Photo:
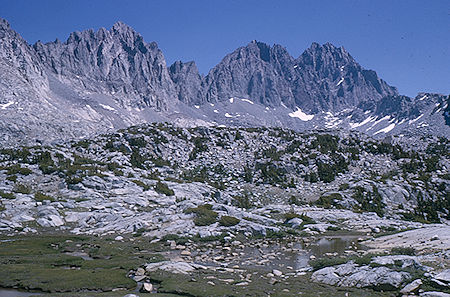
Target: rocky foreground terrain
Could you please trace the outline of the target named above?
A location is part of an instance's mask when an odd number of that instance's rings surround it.
[[[449,143],[447,138],[426,137],[414,147],[398,136],[379,141],[357,132],[344,131],[302,133],[280,128],[234,128],[212,127],[183,128],[162,123],[136,126],[84,140],[26,147],[5,148],[0,151],[0,258],[1,264],[0,287],[36,290],[47,296],[123,296],[129,294],[171,296],[297,296],[301,292],[306,296],[449,296],[450,252]]]

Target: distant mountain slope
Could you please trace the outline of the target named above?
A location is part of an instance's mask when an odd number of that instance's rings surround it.
[[[364,69],[342,48],[337,48],[329,43],[322,46],[314,42],[299,58],[295,59],[279,44],[272,47],[260,42],[254,41],[246,46],[238,49],[224,58],[205,78],[206,95],[197,99],[201,102],[207,101],[212,102],[226,100],[232,97],[252,98],[256,102],[268,106],[276,107],[283,104],[291,108],[299,107],[310,112],[329,111],[337,111],[357,105],[362,102],[376,101],[386,96],[394,96],[399,94],[396,89],[377,77],[376,72]]]
[[[169,101],[175,97],[175,87],[169,75],[163,54],[154,42],[148,44],[144,42],[143,37],[125,24],[118,22],[109,31],[103,28],[95,32],[91,30],[71,33],[67,41],[63,43],[57,41],[45,44],[38,42],[33,47],[43,63],[64,82],[66,82],[78,90],[120,96],[124,105],[136,106],[140,107],[147,106],[163,110],[167,109]]]
[[[119,21],[110,29],[89,30],[71,33],[65,42],[36,43],[32,47],[16,32],[12,30],[6,20],[0,19],[0,142],[5,145],[13,145],[17,142],[45,142],[84,137],[145,122],[166,121],[183,126],[214,125],[237,126],[280,126],[299,130],[312,129],[355,129],[377,137],[393,134],[422,135],[430,134],[448,137],[450,133],[449,98],[443,95],[421,93],[415,98],[399,95],[396,88],[389,85],[377,76],[376,72],[362,68],[345,49],[328,43],[321,45],[315,43],[296,59],[281,45],[270,46],[261,42],[253,41],[229,54],[205,76],[200,75],[194,62],[176,62],[168,68],[162,52],[155,42],[146,43],[141,35]]]

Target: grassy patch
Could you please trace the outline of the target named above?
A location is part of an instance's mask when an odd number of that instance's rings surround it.
[[[320,258],[309,261],[309,263],[314,270],[318,270],[326,267],[338,265],[346,263],[352,260],[355,264],[360,265],[369,265],[373,257],[378,256],[374,254],[367,254],[365,255],[360,256],[340,257],[334,257]]]
[[[227,227],[229,227],[237,225],[240,221],[239,219],[231,216],[222,216],[219,221],[220,225]]]
[[[44,194],[43,193],[38,191],[39,192],[36,192],[34,196],[35,200],[41,202],[47,200],[51,201],[55,201],[55,199],[51,196]]]
[[[16,196],[12,193],[8,193],[3,191],[0,191],[0,197],[7,199],[14,199],[15,197]]]
[[[109,291],[116,288],[132,289],[136,285],[134,281],[127,277],[127,272],[147,262],[160,261],[162,257],[147,252],[143,253],[138,252],[142,249],[148,248],[148,243],[140,242],[143,246],[139,249],[133,244],[88,237],[68,236],[30,236],[24,237],[6,238],[12,241],[1,242],[0,247],[0,287],[18,287],[24,289],[40,290],[46,292],[74,292],[86,290]],[[87,253],[94,260],[85,260],[80,257],[71,256],[66,252],[80,252]]]
[[[410,247],[395,247],[391,249],[391,253],[395,255],[407,255],[414,256],[416,255],[416,251],[414,248]]]
[[[330,208],[333,206],[338,207],[339,209],[340,205],[336,202],[342,200],[342,195],[338,193],[331,193],[333,194],[325,195],[321,196],[315,203],[317,205],[326,208]]]
[[[312,283],[307,275],[299,277],[292,277],[288,280],[284,280],[271,285],[265,275],[257,271],[248,271],[253,275],[249,284],[242,286],[235,286],[242,281],[238,273],[225,273],[201,271],[194,272],[189,275],[178,275],[160,271],[156,271],[149,276],[152,283],[157,284],[157,289],[159,293],[173,294],[179,296],[213,297],[226,296],[276,296],[280,297],[295,296],[299,296],[299,291],[304,296],[333,296],[337,297],[352,296],[366,297],[385,296],[394,296],[396,294],[375,292],[367,289],[345,288],[334,287],[322,284]],[[231,279],[235,281],[231,284],[219,279]]]
[[[130,180],[134,183],[139,186],[143,188],[144,191],[148,191],[150,188],[150,186],[143,182],[139,180]]]
[[[205,226],[210,225],[216,222],[217,221],[218,213],[212,210],[212,205],[208,204],[204,204],[194,208],[189,208],[184,211],[188,214],[193,213],[197,216],[194,219],[194,221],[195,225],[200,226]]]
[[[167,196],[172,196],[174,195],[174,191],[173,190],[169,188],[167,184],[160,181],[158,181],[155,186],[155,191],[158,193],[163,194]]]
[[[27,185],[23,184],[16,184],[16,186],[14,188],[14,192],[19,193],[26,194],[30,194],[31,192],[31,187]]]

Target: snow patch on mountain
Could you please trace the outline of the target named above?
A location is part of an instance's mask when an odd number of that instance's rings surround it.
[[[409,124],[412,124],[417,121],[424,116],[422,115],[424,114],[421,115],[414,119],[409,121]]]
[[[107,110],[114,111],[115,111],[115,108],[112,107],[108,105],[102,104],[100,103],[99,105],[103,108]]]
[[[363,121],[359,123],[352,123],[350,122],[349,124],[352,130],[353,129],[354,129],[364,125],[376,119],[376,117],[369,116],[368,118],[367,118]]]
[[[4,110],[10,106],[14,104],[16,104],[16,102],[12,101],[9,102],[5,104],[0,104],[0,109]]]
[[[395,128],[395,124],[390,124],[390,125],[382,129],[381,129],[374,133],[374,135],[381,133],[387,133],[394,129]]]
[[[298,118],[303,121],[309,121],[313,119],[314,117],[314,115],[309,115],[305,113],[299,108],[297,106],[297,110],[295,112],[289,113],[289,116],[293,118]]]
[[[254,103],[254,102],[248,99],[241,99],[241,101],[246,102],[253,105]]]

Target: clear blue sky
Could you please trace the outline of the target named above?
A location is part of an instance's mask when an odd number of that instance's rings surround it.
[[[400,93],[414,97],[419,90],[450,94],[450,0],[328,0],[324,1],[243,0],[164,0],[119,1],[115,0],[0,0],[0,17],[6,18],[16,30],[30,43],[40,40],[47,42],[56,39],[66,40],[70,32],[103,27],[109,28],[118,20],[125,22],[141,33],[146,41],[156,41],[163,52],[169,65],[176,60],[194,60],[202,73],[206,73],[228,53],[254,39],[271,44],[276,43],[284,45],[294,57],[298,57],[312,42],[330,42],[338,46],[344,46],[363,67],[376,70],[382,78],[399,89]]]

